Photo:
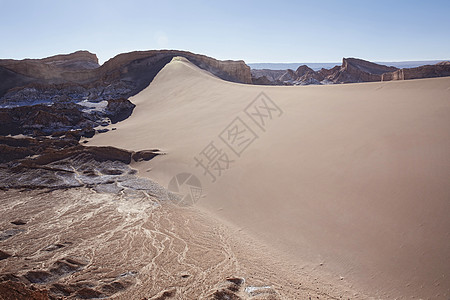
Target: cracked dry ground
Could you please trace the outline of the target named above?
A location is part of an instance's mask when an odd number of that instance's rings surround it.
[[[286,272],[264,249],[251,240],[238,237],[238,231],[219,223],[206,214],[193,207],[179,207],[168,201],[160,201],[140,191],[131,191],[119,195],[98,193],[85,187],[65,190],[0,191],[0,299],[20,299],[19,295],[34,295],[35,299],[87,299],[98,298],[131,299],[337,299],[348,296],[305,275]]]

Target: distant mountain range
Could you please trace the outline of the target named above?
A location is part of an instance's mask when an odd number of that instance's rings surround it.
[[[298,85],[321,84],[330,84],[383,81],[413,79],[428,78],[450,76],[450,62],[444,61],[432,64],[428,60],[426,63],[416,67],[403,67],[410,66],[413,62],[405,62],[399,63],[400,68],[395,66],[379,64],[356,58],[343,58],[342,64],[333,66],[332,68],[322,68],[319,70],[315,70],[306,65],[299,66],[296,70],[292,69],[281,70],[263,69],[251,69],[253,84],[268,85]]]
[[[289,69],[296,70],[300,65],[305,65],[312,69],[312,70],[317,71],[323,68],[328,69],[332,68],[337,65],[341,65],[341,62],[330,63],[247,63],[248,67],[249,65],[251,69],[258,69],[281,70],[285,70]],[[375,62],[375,63],[388,66],[392,66],[400,69],[403,68],[413,68],[425,65],[433,65],[445,60],[442,60],[436,60],[414,61],[388,62]]]

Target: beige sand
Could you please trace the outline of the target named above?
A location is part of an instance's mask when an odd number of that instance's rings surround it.
[[[279,259],[345,283],[378,298],[411,297],[446,299],[450,297],[450,168],[450,78],[326,86],[288,87],[269,87],[242,85],[222,81],[182,59],[169,63],[145,90],[131,99],[137,106],[130,119],[114,126],[117,130],[95,136],[89,143],[93,145],[111,145],[134,150],[159,148],[168,154],[136,165],[141,175],[151,177],[166,186],[173,176],[181,172],[194,173],[202,182],[205,196],[195,205],[200,209],[241,229],[280,253]],[[228,153],[233,162],[213,184],[194,159],[211,141]],[[220,140],[219,135],[238,115],[259,137],[238,157]],[[263,91],[283,112],[282,116],[274,115],[262,131],[244,114],[243,109],[258,96]]]

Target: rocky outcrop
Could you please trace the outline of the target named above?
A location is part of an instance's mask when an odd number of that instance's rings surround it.
[[[305,75],[306,74],[313,73],[314,71],[312,69],[305,65],[301,65],[303,66],[299,66],[295,72],[297,76],[297,77],[301,77]]]
[[[17,161],[22,165],[30,166],[33,165],[45,165],[60,160],[82,155],[86,158],[100,162],[109,161],[117,161],[128,164],[132,161],[147,161],[162,153],[157,149],[137,151],[130,151],[107,146],[84,146],[71,139],[34,138],[24,138],[0,137],[0,147],[2,155],[0,158],[0,163],[5,163]]]
[[[94,185],[110,185],[117,181],[123,182],[138,179],[129,177],[135,173],[127,166],[133,161],[147,161],[162,153],[157,149],[137,151],[132,151],[106,146],[101,147],[80,145],[77,141],[66,139],[38,138],[22,138],[0,137],[0,150],[2,154],[0,158],[0,189],[19,188],[64,188]]]
[[[62,101],[49,105],[41,104],[29,106],[20,106],[9,108],[0,108],[0,135],[12,135],[23,134],[33,136],[40,136],[49,135],[70,137],[78,140],[81,136],[92,137],[95,133],[95,127],[104,126],[124,120],[130,116],[135,106],[128,100],[124,98],[120,98],[99,102],[93,102],[85,101],[78,103]]]
[[[26,59],[22,60],[4,59],[0,60],[0,66],[20,74],[34,78],[45,77],[50,78],[67,71],[77,71],[95,69],[99,67],[98,59],[96,55],[87,51],[78,51],[70,54],[57,55],[41,59]]]
[[[287,71],[285,70],[280,70],[260,69],[252,69],[251,72],[252,77],[252,81],[254,84],[258,84],[254,82],[260,80],[258,79],[264,77],[271,82],[275,82]]]
[[[252,80],[253,84],[258,85],[274,85],[281,84],[277,81],[269,79],[264,75],[263,76],[257,77],[253,77]]]
[[[347,83],[364,82],[381,81],[381,74],[397,71],[397,67],[390,67],[382,65],[377,64],[363,60],[354,58],[344,58],[341,67],[338,72],[332,74],[329,78],[329,80],[335,83]]]
[[[20,60],[4,59],[0,60],[0,97],[4,96],[7,91],[12,88],[24,86],[31,83],[54,84],[68,82],[67,77],[70,77],[70,74],[87,74],[99,67],[98,60],[95,54],[85,51],[79,51],[74,53],[65,55],[58,55],[42,59],[28,59]]]
[[[433,65],[427,65],[414,68],[408,68],[397,70],[393,72],[382,74],[381,79],[382,81],[397,80],[420,79],[423,78],[430,78],[439,77],[450,76],[450,62],[443,62]]]
[[[290,83],[295,81],[298,77],[297,73],[294,71],[290,69],[287,69],[284,74],[278,78],[279,81],[284,82]]]
[[[318,71],[314,71],[305,65],[300,66],[295,72],[291,70],[286,70],[281,76],[279,70],[275,71],[277,73],[270,73],[270,70],[252,70],[253,80],[253,84],[292,85],[325,84],[355,83],[360,82],[369,82],[413,79],[428,78],[450,76],[450,62],[442,62],[435,65],[429,65],[413,68],[407,68],[399,69],[395,67],[382,65],[360,59],[352,58],[343,58],[342,66],[336,66],[330,69],[322,69]],[[266,74],[275,74],[279,76],[267,77]],[[257,75],[265,75],[264,80]]]
[[[47,65],[56,67],[64,70],[65,71],[71,71],[96,69],[100,66],[96,55],[87,51],[78,51],[73,53],[69,54],[56,55],[42,59],[32,60],[35,61],[39,61]]]
[[[114,99],[108,100],[108,103],[105,110],[105,116],[109,118],[113,124],[124,120],[128,118],[132,113],[135,107],[136,106],[127,99],[123,98],[118,98],[120,99]]]
[[[47,80],[50,83],[64,82],[65,73],[73,72],[73,73],[96,69],[99,67],[98,60],[95,54],[90,53],[86,51],[79,51],[71,54],[54,56],[42,59],[26,59],[22,60],[4,59],[0,59],[0,68],[8,70],[18,75],[26,77],[29,82],[43,81]],[[17,84],[8,78],[7,74],[3,74],[2,79],[15,84]],[[17,86],[21,85],[19,80]]]
[[[340,66],[336,66],[330,69],[328,69],[322,68],[321,70],[317,71],[317,74],[322,78],[328,78],[339,71],[341,68]]]
[[[328,76],[333,73],[326,73],[330,71],[329,70],[323,69],[317,72],[305,65],[303,65],[298,67],[295,71],[290,69],[286,70],[251,70],[252,76],[253,84],[264,85],[297,85],[320,84]],[[330,70],[334,71],[334,68]]]
[[[0,260],[3,260],[8,258],[11,257],[11,254],[8,253],[4,251],[0,250]]]

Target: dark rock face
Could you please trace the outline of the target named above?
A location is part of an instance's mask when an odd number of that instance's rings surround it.
[[[397,71],[397,67],[390,67],[373,63],[359,59],[351,58],[344,58],[341,67],[339,71],[331,75],[329,79],[336,83],[345,83],[364,82],[381,81],[381,74]]]
[[[58,102],[51,105],[37,104],[39,105],[13,107],[11,108],[0,108],[0,135],[11,135],[24,134],[34,136],[50,135],[71,137],[78,140],[81,136],[89,137],[93,136],[95,132],[93,128],[106,125],[124,120],[130,116],[135,106],[129,100],[122,98],[99,102],[98,103],[84,101],[82,105],[71,102]]]
[[[3,146],[0,163],[19,162],[14,167],[25,166],[45,165],[60,160],[82,155],[87,159],[92,159],[100,162],[109,161],[119,161],[127,164],[131,162],[131,156],[136,153],[129,151],[107,146],[85,146],[81,145],[76,141],[69,139],[55,139],[43,138],[39,139],[31,138],[22,138],[18,139],[10,137],[0,137],[0,146]],[[158,155],[159,151],[152,151],[153,154]],[[33,156],[35,158],[27,158]]]
[[[283,82],[291,82],[295,81],[298,77],[297,73],[294,71],[290,69],[288,69],[278,80],[282,81]]]
[[[305,65],[301,65],[303,66],[298,67],[296,71],[295,72],[298,77],[301,77],[308,73],[315,72],[312,69]]]
[[[52,84],[65,82],[66,73],[89,73],[89,70],[93,70],[99,67],[96,55],[85,51],[79,51],[74,53],[65,55],[58,55],[42,59],[36,59],[14,60],[8,59],[0,60],[0,97],[2,97],[6,91],[12,88],[23,86],[33,83],[41,83]]]
[[[159,150],[157,149],[153,149],[155,150],[144,150],[136,152],[132,154],[132,159],[137,162],[142,161],[148,161],[155,157],[156,156],[161,154]]]
[[[299,67],[295,72],[292,70],[287,70],[282,73],[278,70],[252,70],[252,79],[254,84],[275,85],[300,85],[317,84],[369,82],[428,78],[450,76],[450,62],[442,62],[435,65],[430,65],[413,68],[398,69],[394,67],[382,65],[359,59],[353,58],[343,58],[342,66],[336,66],[330,69],[322,69],[318,71],[314,71],[305,65]]]
[[[275,85],[280,84],[279,81],[271,80],[266,77],[268,76],[263,75],[260,77],[255,77],[251,80],[253,80],[253,84],[258,85]]]
[[[6,259],[12,256],[11,255],[11,254],[8,253],[1,250],[0,251],[0,260]]]
[[[135,105],[128,100],[124,98],[120,98],[118,99],[114,99],[108,100],[108,102],[105,113],[105,116],[109,118],[113,124],[124,120],[128,118],[132,113],[135,107]]]
[[[259,78],[266,77],[266,80],[269,80],[270,82],[274,82],[278,81],[278,78],[282,76],[286,71],[287,70],[280,70],[260,69],[252,69],[251,72],[252,78],[252,82],[256,85],[255,80],[256,82]]]
[[[325,79],[326,78],[338,72],[341,68],[340,66],[336,66],[330,69],[328,69],[322,68],[321,70],[317,71],[317,73],[320,77]]]
[[[435,65],[430,65],[422,66],[414,68],[401,69],[394,72],[382,74],[381,81],[398,80],[416,79],[425,78],[430,78],[439,77],[450,76],[450,62],[442,62]]]
[[[150,160],[156,156],[163,154],[157,149],[137,151],[137,152],[111,147],[82,146],[76,140],[66,139],[36,138],[24,138],[18,139],[10,137],[0,137],[0,149],[2,154],[0,158],[0,189],[22,188],[29,189],[62,189],[80,187],[90,187],[102,192],[117,193],[123,190],[148,190],[153,194],[164,193],[163,188],[148,180],[135,176],[135,171],[127,165],[133,161]],[[14,228],[0,233],[0,240],[5,240],[23,231],[21,228]]]

